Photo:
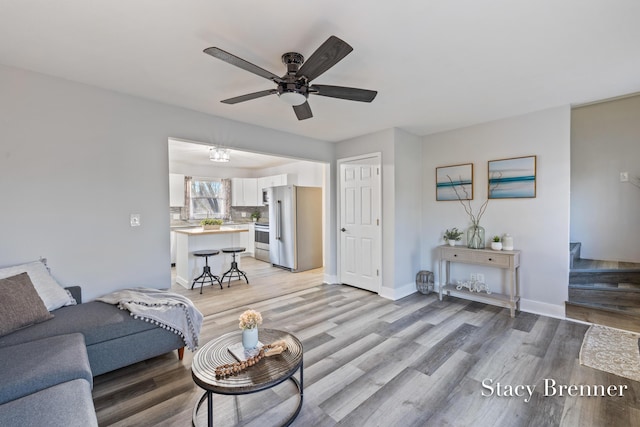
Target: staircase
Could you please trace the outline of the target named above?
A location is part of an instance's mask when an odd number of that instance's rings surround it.
[[[570,318],[636,332],[640,332],[640,268],[614,268],[608,269],[586,268],[575,269],[574,266],[580,258],[580,243],[572,243],[570,247],[571,255],[569,285],[569,300],[565,303],[566,316]]]

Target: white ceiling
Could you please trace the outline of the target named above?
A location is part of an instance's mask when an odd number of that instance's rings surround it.
[[[640,0],[402,0],[398,1],[342,0],[307,1],[269,0],[214,1],[210,0],[120,0],[98,1],[74,0],[0,0],[0,63],[36,71],[237,120],[333,142],[392,127],[422,135],[557,106],[593,101],[640,91]],[[291,109],[274,95],[234,105],[221,104],[219,100],[275,87],[269,81],[204,54],[203,49],[215,45],[278,75],[285,74],[280,55],[295,50],[307,57],[332,34],[348,42],[355,50],[313,83],[377,89],[378,97],[370,104],[314,96],[309,100],[315,118],[299,122]]]

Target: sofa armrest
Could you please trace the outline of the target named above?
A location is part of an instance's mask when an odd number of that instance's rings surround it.
[[[82,304],[82,296],[81,287],[79,286],[70,286],[64,288],[69,291],[78,304]]]

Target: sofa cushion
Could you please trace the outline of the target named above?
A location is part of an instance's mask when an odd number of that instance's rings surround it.
[[[22,273],[15,276],[0,279],[0,315],[0,336],[8,334],[26,326],[45,321],[53,318],[45,306],[35,289],[27,273]]]
[[[61,335],[17,345],[0,348],[0,376],[2,383],[0,390],[0,404],[28,395],[53,386],[60,383],[77,379],[84,379],[92,388],[93,380],[84,340],[82,334]]]
[[[7,426],[36,426],[59,427],[98,427],[96,415],[89,384],[83,378],[71,381],[65,382],[7,403],[0,405],[0,425]]]
[[[61,308],[53,312],[55,317],[47,322],[36,324],[0,338],[0,347],[22,343],[51,336],[80,332],[84,335],[87,346],[157,328],[154,324],[133,318],[128,311],[119,309],[114,305],[96,301]]]
[[[34,261],[32,262],[0,269],[0,279],[17,275],[21,273],[28,273],[35,289],[49,311],[51,311],[66,305],[71,305],[76,303],[69,293],[61,286],[60,286],[50,274],[46,266],[40,261]]]

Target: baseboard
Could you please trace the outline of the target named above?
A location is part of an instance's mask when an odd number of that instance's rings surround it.
[[[406,284],[398,288],[381,287],[379,294],[383,298],[395,301],[410,295],[417,292],[416,286],[414,282]]]
[[[338,284],[340,283],[337,275],[324,274],[323,281],[324,284]]]
[[[542,315],[555,318],[562,319],[566,319],[565,312],[565,308],[564,304],[560,305],[551,304],[538,301],[523,299],[521,297],[520,304],[520,310],[525,312]]]

